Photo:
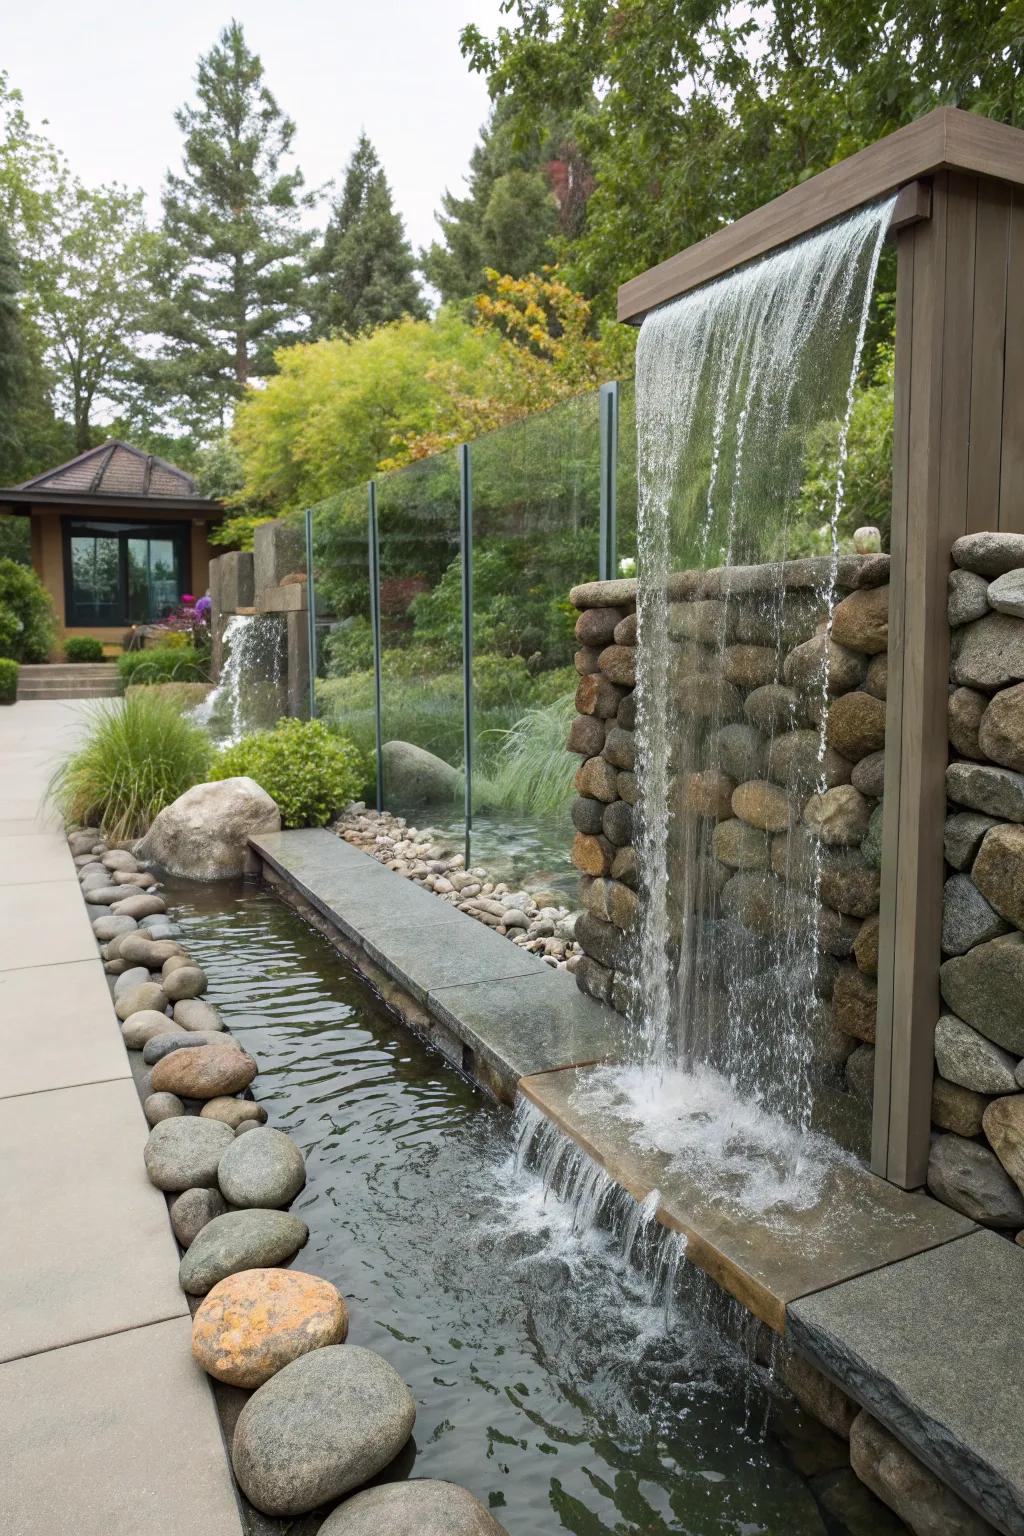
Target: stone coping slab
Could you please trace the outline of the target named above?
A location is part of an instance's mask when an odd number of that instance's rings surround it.
[[[614,1011],[580,993],[571,976],[553,969],[540,959],[322,828],[253,836],[250,845],[271,869],[403,988],[463,1045],[463,1066],[497,1096],[512,1103],[520,1077],[556,1068],[607,1060],[622,1052],[624,1024]]]
[[[543,973],[510,979],[453,986],[432,991],[427,998],[428,1008],[486,1062],[491,1077],[501,1085],[503,1098],[513,1102],[520,1078],[562,1067],[569,1063],[581,1065],[618,1059],[624,1054],[624,1022],[615,1012],[580,992],[568,975],[544,966]]]
[[[788,1328],[796,1346],[903,1441],[907,1447],[1007,1536],[1024,1536],[1024,1324],[1020,1308],[1024,1290],[1024,1250],[994,1232],[980,1231],[792,1303]]]
[[[0,1225],[8,1258],[0,1278],[0,1362],[187,1314],[187,1304],[177,1284],[177,1254],[162,1195],[147,1182],[142,1154],[148,1130],[132,1080],[127,1075],[117,1080],[3,1099],[0,1115]],[[113,1017],[108,1021],[112,1037],[118,1038]],[[0,1391],[8,1390],[0,1371]]]
[[[242,1536],[242,1524],[211,1393],[190,1351],[191,1320],[186,1316],[6,1363],[0,1372],[0,1502],[6,1531],[22,1536],[167,1536],[168,1531],[213,1536]]]
[[[732,1203],[722,1190],[671,1166],[667,1155],[634,1144],[627,1124],[616,1113],[580,1102],[594,1068],[580,1068],[523,1078],[519,1090],[639,1201],[659,1190],[658,1220],[687,1238],[687,1257],[754,1314],[778,1332],[786,1331],[788,1305],[804,1296],[976,1231],[974,1223],[924,1194],[903,1192],[848,1158],[828,1164],[816,1203],[806,1209],[759,1213]]]
[[[3,1062],[0,1099],[130,1076],[127,1057],[112,1011],[110,992],[101,962],[96,958],[45,967],[0,971],[0,1058]]]

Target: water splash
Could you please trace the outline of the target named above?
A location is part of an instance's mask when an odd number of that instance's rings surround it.
[[[226,655],[217,687],[192,712],[193,719],[211,731],[222,745],[232,745],[250,730],[270,726],[284,710],[279,695],[282,672],[282,622],[276,616],[235,614],[230,617],[224,630],[223,643]]]
[[[689,1126],[712,1106],[727,1120],[736,1093],[767,1118],[764,1151],[776,1133],[774,1115],[806,1133],[812,1117],[811,1043],[828,1028],[823,1005],[831,978],[821,954],[820,853],[799,834],[799,817],[772,847],[774,873],[737,871],[722,893],[722,868],[711,848],[717,818],[693,810],[692,794],[724,782],[721,729],[736,717],[724,667],[724,648],[735,638],[774,656],[780,682],[784,656],[797,640],[831,628],[850,420],[879,258],[892,202],[871,207],[661,308],[644,321],[637,356],[637,421],[640,476],[637,723],[641,912],[628,1008],[634,1059],[647,1066],[663,1103],[675,1096],[677,1116]],[[793,524],[810,434],[836,422],[836,491],[824,509],[829,552],[800,592],[789,591],[781,562],[805,549],[809,528]],[[806,718],[791,718],[764,733],[762,766],[741,774],[743,780],[761,778],[777,731],[801,726],[818,737],[805,797],[826,787],[825,705],[829,688],[827,645],[822,645],[820,673],[810,681]],[[771,1201],[778,1192],[770,1171],[758,1196]],[[796,1156],[779,1186],[792,1196]],[[746,1125],[748,1148],[760,1138]],[[800,879],[775,878],[799,868]],[[742,593],[745,630],[737,622]]]

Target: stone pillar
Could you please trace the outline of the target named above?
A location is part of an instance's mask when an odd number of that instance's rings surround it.
[[[255,587],[258,594],[285,584],[285,578],[303,576],[306,571],[305,536],[302,525],[290,520],[277,520],[256,526],[253,551]]]

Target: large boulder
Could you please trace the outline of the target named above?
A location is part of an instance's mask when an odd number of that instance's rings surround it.
[[[365,1348],[348,1344],[317,1349],[285,1366],[252,1396],[239,1415],[232,1443],[232,1464],[243,1493],[258,1510],[271,1516],[296,1516],[333,1501],[370,1480],[392,1461],[409,1439],[415,1418],[415,1403],[407,1385],[384,1358]]]
[[[393,739],[382,746],[382,768],[390,799],[404,807],[454,804],[460,794],[462,779],[458,770],[441,758],[412,743]]]
[[[250,777],[237,777],[196,785],[160,812],[135,850],[138,857],[152,861],[175,876],[203,880],[215,880],[236,877],[245,871],[248,836],[281,830],[280,812],[274,800]]]
[[[320,1536],[380,1536],[384,1531],[389,1536],[507,1536],[505,1529],[471,1493],[453,1483],[432,1479],[413,1479],[409,1481],[386,1483],[360,1492],[337,1507],[320,1528]]]

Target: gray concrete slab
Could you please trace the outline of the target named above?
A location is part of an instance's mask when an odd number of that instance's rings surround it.
[[[52,830],[21,830],[13,833],[0,831],[0,886],[64,880],[77,883],[77,876],[72,856],[63,839],[57,839]]]
[[[77,879],[0,887],[0,971],[97,958],[97,949]]]
[[[5,1532],[19,1536],[240,1536],[242,1527],[212,1396],[190,1353],[190,1322],[187,1316],[22,1359],[0,1367],[0,1504]]]
[[[97,958],[59,965],[0,971],[0,1057],[4,1065],[0,1086],[0,1099],[130,1076],[127,1056],[113,1017],[110,992],[101,962]]]
[[[519,1078],[560,1068],[623,1058],[626,1052],[625,1023],[615,1012],[580,992],[571,976],[542,964],[541,972],[511,979],[452,986],[431,991],[427,999],[429,1008],[481,1056],[512,1098]]]
[[[448,917],[429,923],[404,926],[400,922],[379,926],[361,936],[366,953],[420,1002],[426,1003],[430,993],[467,983],[494,982],[539,974],[547,969],[543,961],[466,915],[450,908]],[[432,898],[439,907],[445,905]]]
[[[187,1303],[177,1284],[177,1252],[162,1195],[150,1185],[144,1173],[143,1148],[148,1131],[132,1081],[126,1079],[4,1099],[0,1116],[0,1222],[7,1258],[0,1273],[0,1361],[188,1313]]]
[[[1024,1249],[993,1232],[980,1231],[795,1302],[789,1308],[789,1333],[799,1350],[840,1384],[1002,1532],[1024,1536],[1024,1322]]]

